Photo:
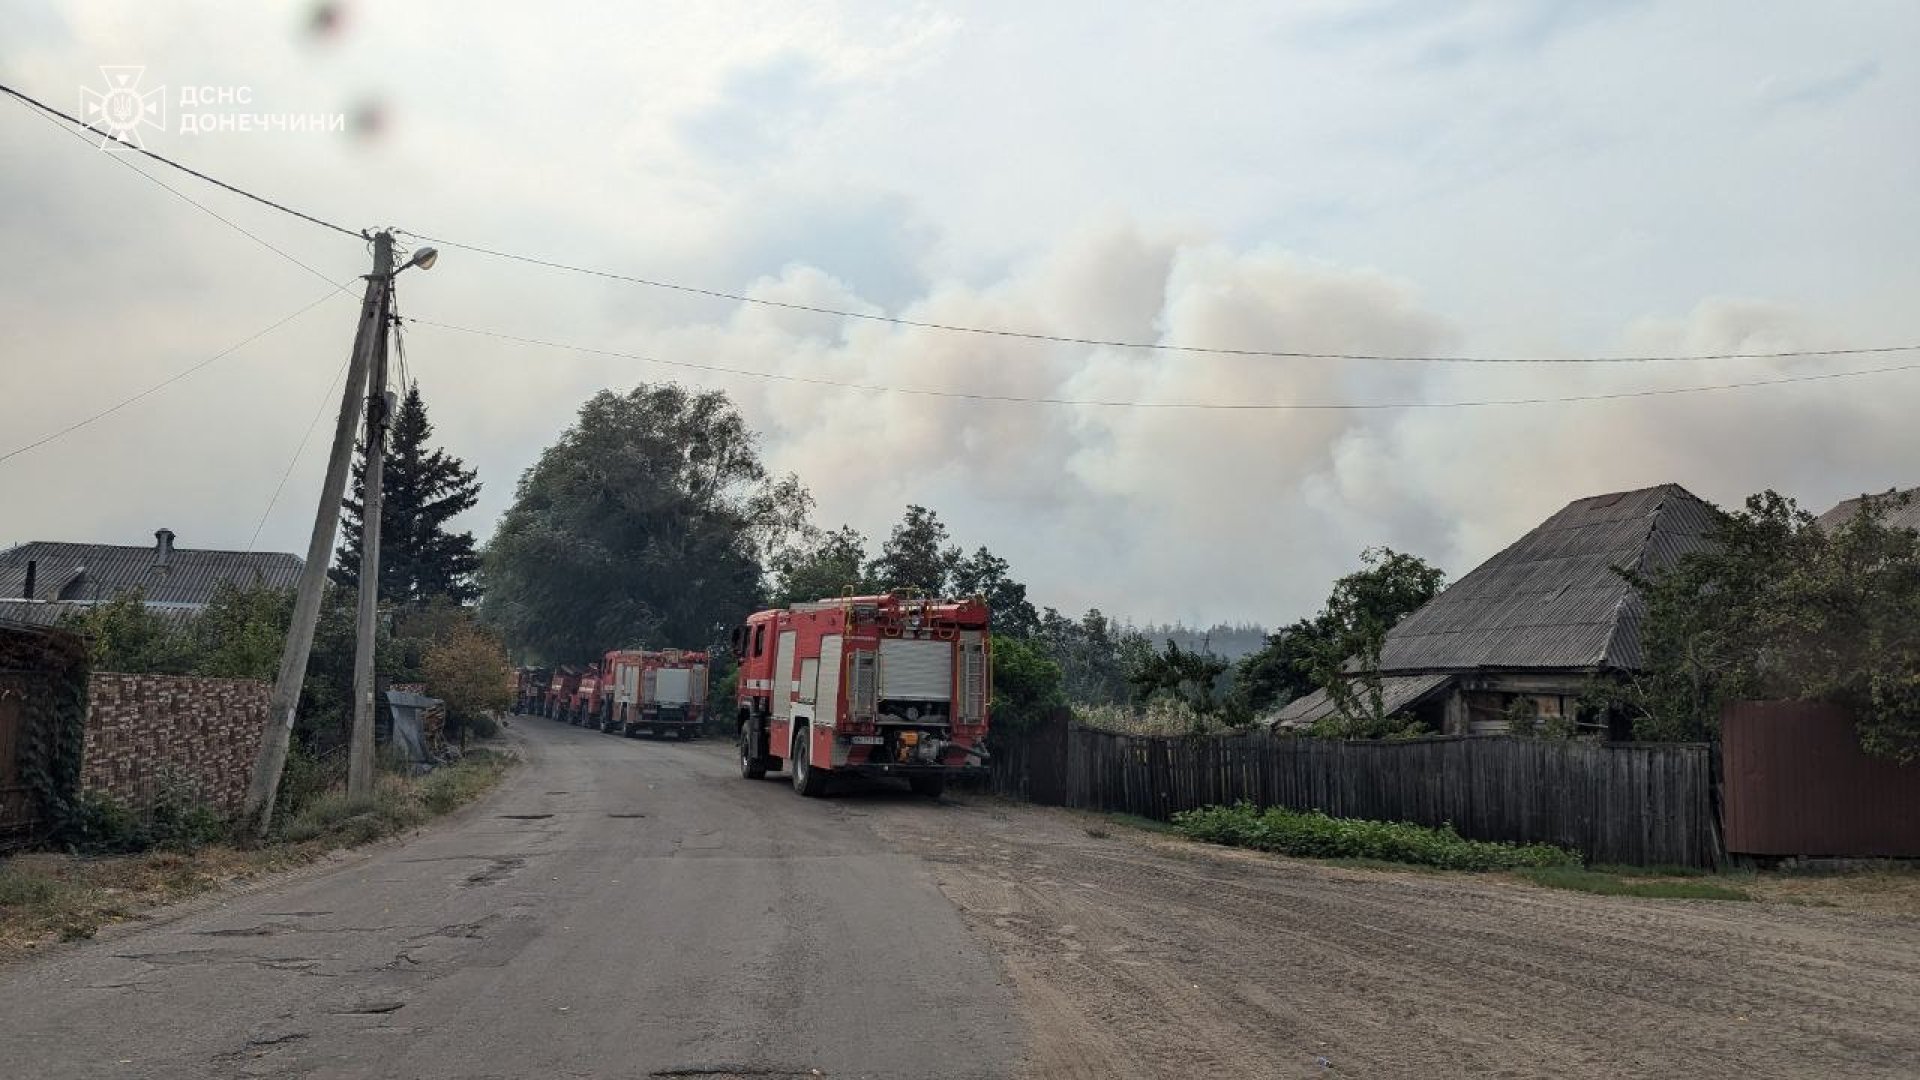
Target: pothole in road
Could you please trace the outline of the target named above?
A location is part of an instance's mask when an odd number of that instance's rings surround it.
[[[608,813],[607,817],[615,819],[632,819],[645,818],[647,814],[636,812],[622,812],[618,813]]]
[[[777,1080],[783,1076],[827,1076],[817,1068],[793,1068],[782,1065],[683,1065],[679,1068],[660,1068],[646,1075],[662,1078],[698,1078],[702,1080],[766,1080],[770,1075]]]
[[[524,813],[522,814],[507,814],[497,815],[500,819],[515,820],[542,820],[551,818],[555,815],[551,813]]]
[[[404,1007],[405,1001],[373,1001],[351,1005],[345,1008],[333,1011],[333,1015],[383,1015],[393,1013]]]
[[[494,885],[510,876],[525,865],[525,857],[489,857],[490,866],[475,873],[466,878],[464,884],[470,887],[482,887]]]

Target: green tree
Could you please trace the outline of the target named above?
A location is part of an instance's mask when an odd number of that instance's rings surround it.
[[[882,589],[913,589],[928,597],[947,596],[953,571],[960,558],[959,548],[948,545],[948,530],[934,511],[916,504],[908,506],[902,520],[883,544],[879,555],[868,568],[867,578]]]
[[[1036,641],[1062,671],[1064,694],[1071,703],[1091,705],[1114,705],[1129,701],[1130,689],[1126,673],[1150,647],[1140,635],[1124,630],[1096,608],[1090,610],[1078,620],[1070,619],[1049,606],[1040,613]]]
[[[429,693],[446,702],[448,734],[464,742],[469,734],[488,735],[496,731],[493,716],[511,705],[511,668],[504,645],[495,633],[472,621],[452,628],[444,638],[427,649],[422,666]]]
[[[408,606],[441,597],[465,604],[480,594],[476,579],[480,563],[472,533],[450,531],[450,519],[475,506],[480,490],[476,471],[464,468],[462,461],[427,445],[433,431],[417,382],[412,383],[394,418],[383,468],[379,596],[384,601]],[[342,535],[332,576],[337,583],[357,588],[363,530],[365,453],[363,444],[353,466],[353,492],[344,502]]]
[[[1362,551],[1363,569],[1338,579],[1321,616],[1322,630],[1308,663],[1316,682],[1325,690],[1335,709],[1319,733],[1350,738],[1373,738],[1404,732],[1406,724],[1385,711],[1380,662],[1387,632],[1403,618],[1426,603],[1444,587],[1444,573],[1417,557],[1382,547]]]
[[[812,535],[774,558],[771,605],[778,606],[839,596],[849,589],[863,593],[868,586],[863,568],[866,561],[866,539],[849,525],[829,532],[812,531]]]
[[[993,731],[1022,732],[1040,722],[1052,710],[1065,703],[1061,668],[1036,642],[995,633],[992,642],[993,691],[992,710]]]
[[[1367,549],[1361,554],[1362,568],[1337,580],[1325,606],[1312,618],[1299,620],[1269,637],[1265,646],[1238,663],[1233,695],[1242,708],[1257,714],[1324,687],[1342,713],[1366,726],[1375,726],[1386,718],[1369,715],[1378,701],[1380,653],[1387,631],[1437,594],[1444,586],[1444,573],[1418,557],[1383,547]]]
[[[554,662],[585,661],[612,647],[644,644],[689,646],[710,640],[715,625],[736,623],[763,598],[762,573],[767,556],[788,542],[806,510],[805,492],[794,479],[771,483],[758,455],[755,437],[725,394],[646,384],[624,394],[602,390],[582,405],[578,421],[525,473],[485,555],[485,613],[511,644]]]
[[[949,584],[952,594],[958,596],[980,596],[987,600],[995,634],[1024,639],[1033,637],[1039,631],[1039,614],[1027,598],[1027,588],[1010,577],[1010,564],[981,545],[971,556],[955,559],[951,567]]]
[[[1844,705],[1854,714],[1863,749],[1897,761],[1920,761],[1920,533],[1886,524],[1886,512],[1899,502],[1891,495],[1864,501],[1861,511],[1839,528],[1824,529],[1790,500],[1770,491],[1749,497],[1743,509],[1719,517],[1708,548],[1688,554],[1660,574],[1627,576],[1644,592],[1646,611],[1642,628],[1646,667],[1611,695],[1633,715],[1635,738],[1697,740],[1717,735],[1720,706],[1741,698],[1818,700]]]
[[[276,677],[291,616],[293,591],[260,585],[245,587],[223,582],[207,606],[187,627],[195,674],[210,676],[270,680]]]
[[[1253,714],[1272,709],[1314,691],[1317,687],[1312,671],[1313,658],[1323,646],[1328,627],[1317,619],[1302,619],[1267,636],[1264,646],[1242,658],[1235,668],[1233,694],[1236,702],[1244,711]]]
[[[1212,654],[1182,649],[1177,642],[1167,641],[1163,651],[1148,650],[1136,658],[1127,671],[1127,678],[1133,689],[1135,700],[1145,704],[1162,697],[1189,708],[1198,718],[1214,717],[1228,704],[1227,693],[1230,685],[1229,662]]]
[[[178,622],[147,606],[143,590],[132,589],[80,610],[61,613],[59,626],[77,633],[87,640],[92,670],[127,673],[188,674],[194,669],[190,643]]]

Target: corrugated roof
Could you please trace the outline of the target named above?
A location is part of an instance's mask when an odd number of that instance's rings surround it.
[[[164,568],[155,566],[155,547],[34,541],[0,552],[0,599],[22,599],[28,562],[36,563],[35,599],[58,600],[64,590],[72,589],[68,599],[84,600],[107,599],[134,588],[143,588],[149,604],[205,605],[222,583],[289,588],[296,586],[303,560],[287,553],[203,550],[174,547]]]
[[[1840,528],[1858,514],[1863,502],[1871,499],[1884,509],[1884,521],[1888,526],[1920,530],[1920,487],[1871,495],[1863,495],[1844,500],[1816,519],[1819,526],[1828,530]]]
[[[1381,679],[1382,709],[1389,715],[1416,704],[1453,679],[1451,674],[1442,673],[1429,675],[1387,676]],[[1335,713],[1334,703],[1324,690],[1317,690],[1287,704],[1273,719],[1273,727],[1307,726]]]
[[[1577,499],[1408,616],[1388,633],[1380,662],[1383,673],[1402,673],[1499,669],[1635,669],[1641,664],[1641,598],[1613,568],[1655,571],[1669,567],[1684,554],[1704,547],[1717,511],[1677,484]]]
[[[41,627],[57,626],[63,615],[71,614],[76,615],[84,614],[91,605],[82,603],[53,601],[35,602],[16,599],[0,599],[0,620]],[[201,607],[188,605],[152,606],[147,609],[157,614],[165,621],[177,627],[185,624],[201,611]]]

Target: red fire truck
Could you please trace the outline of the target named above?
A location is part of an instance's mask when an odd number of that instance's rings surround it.
[[[939,796],[950,777],[984,771],[990,680],[988,613],[984,600],[926,600],[893,594],[826,600],[756,613],[731,635],[739,659],[738,721],[741,774],[752,780],[786,767],[795,790],[807,798],[823,795],[830,775],[903,776],[919,794]]]
[[[696,736],[704,719],[708,685],[709,656],[704,652],[670,649],[666,650],[623,650],[606,653],[601,670],[607,673],[597,717],[600,729],[608,733],[670,735],[682,740]]]
[[[554,668],[543,704],[543,712],[546,717],[563,721],[567,719],[569,706],[581,679],[581,669],[567,664]]]
[[[526,715],[535,715],[542,711],[545,696],[550,686],[552,673],[549,669],[523,666],[515,670],[513,691],[515,701],[514,712]]]
[[[578,726],[592,723],[601,688],[601,668],[595,663],[586,667],[579,677],[575,690],[568,700],[566,718],[570,724]]]

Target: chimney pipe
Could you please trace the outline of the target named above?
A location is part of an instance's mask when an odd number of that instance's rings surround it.
[[[26,568],[23,587],[23,598],[27,600],[34,600],[37,581],[37,560],[29,560]]]
[[[175,535],[171,529],[161,528],[155,534],[157,543],[153,563],[154,567],[164,569],[169,567],[174,545]]]

